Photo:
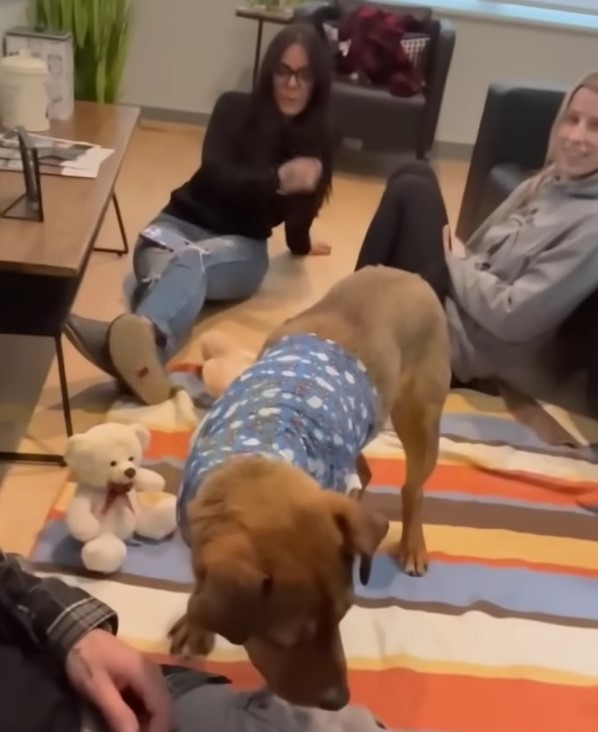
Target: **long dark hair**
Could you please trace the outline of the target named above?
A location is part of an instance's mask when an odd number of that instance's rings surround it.
[[[288,129],[286,134],[289,156],[312,155],[319,157],[322,162],[323,174],[317,193],[320,199],[319,204],[330,194],[332,180],[333,156],[333,139],[329,114],[329,106],[332,78],[332,59],[326,41],[315,26],[306,22],[295,22],[283,28],[273,39],[264,55],[256,85],[252,95],[253,118],[265,132],[271,133],[286,124]],[[285,122],[276,105],[274,95],[274,76],[281,59],[289,47],[298,43],[304,48],[313,80],[310,97],[304,111],[289,122]]]

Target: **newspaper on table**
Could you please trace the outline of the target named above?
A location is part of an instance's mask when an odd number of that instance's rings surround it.
[[[98,176],[101,164],[115,151],[91,143],[67,140],[48,136],[29,133],[28,138],[38,151],[41,174],[58,175],[70,177],[94,178]],[[22,171],[22,165],[19,147],[18,138],[15,131],[10,131],[0,135],[0,171]]]

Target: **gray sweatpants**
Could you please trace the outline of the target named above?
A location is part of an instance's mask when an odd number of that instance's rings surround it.
[[[176,732],[380,732],[381,728],[369,712],[361,707],[349,706],[338,712],[331,712],[292,706],[280,699],[262,691],[244,692],[235,691],[229,684],[204,684],[179,697],[174,703],[177,722]],[[105,727],[95,721],[89,715],[81,732],[107,732]]]

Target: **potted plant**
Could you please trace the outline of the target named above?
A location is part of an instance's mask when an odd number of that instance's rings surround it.
[[[31,21],[36,29],[51,31],[70,31],[73,38],[75,78],[75,98],[79,100],[113,103],[117,101],[129,45],[132,9],[132,0],[31,0]]]

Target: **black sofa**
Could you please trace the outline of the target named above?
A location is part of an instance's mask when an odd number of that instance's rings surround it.
[[[426,35],[430,36],[430,43],[426,58],[424,74],[426,85],[426,92],[407,98],[393,96],[387,89],[354,82],[338,76],[333,83],[332,105],[338,139],[355,139],[361,142],[363,150],[371,152],[400,153],[413,153],[419,158],[424,158],[433,146],[448,74],[452,59],[455,42],[455,31],[449,21],[434,18],[430,8],[373,2],[366,0],[311,0],[300,5],[295,12],[296,19],[313,23],[324,35],[323,23],[336,21],[359,5],[369,5],[405,15],[410,14],[424,21]]]
[[[456,230],[457,236],[465,242],[494,209],[506,199],[519,183],[543,167],[551,128],[566,90],[532,85],[493,84],[489,88],[473,153]],[[563,361],[559,365],[564,375],[578,369],[585,371],[587,378],[586,406],[589,413],[598,419],[598,348],[594,336],[596,320],[598,316],[598,289],[565,321],[558,335],[562,345],[559,351]]]

